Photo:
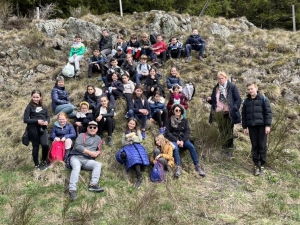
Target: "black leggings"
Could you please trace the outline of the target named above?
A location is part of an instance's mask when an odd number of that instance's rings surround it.
[[[105,122],[103,117],[98,123],[98,130],[99,134],[101,137],[102,139],[103,135],[103,131],[104,129],[107,130],[108,136],[112,136],[113,128],[113,118],[110,117],[106,117],[106,121]]]
[[[139,164],[135,164],[133,167],[136,173],[137,179],[141,179],[142,177],[141,170],[141,166]],[[127,157],[127,155],[125,151],[124,150],[121,154],[121,159],[124,161],[126,161]]]
[[[154,113],[153,118],[158,124],[160,128],[163,127],[167,126],[166,125],[167,115],[167,110],[162,110],[163,112],[161,115],[160,111],[161,110],[157,111],[158,112]]]
[[[47,129],[45,129],[42,131],[40,131],[40,126],[35,126],[33,127],[28,127],[29,138],[32,143],[32,155],[35,166],[38,166],[39,164],[39,145],[43,146],[42,147],[42,161],[46,161],[47,159],[49,149],[48,136]]]

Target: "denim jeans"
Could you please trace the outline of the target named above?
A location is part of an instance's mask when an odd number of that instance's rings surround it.
[[[61,104],[63,105],[58,105],[55,109],[55,113],[54,111],[55,115],[56,115],[61,112],[65,112],[67,114],[68,118],[74,118],[76,115],[74,111],[75,108],[74,105],[70,104]]]
[[[134,116],[137,120],[141,120],[142,122],[142,129],[145,129],[146,127],[146,122],[148,118],[148,116],[140,113],[139,114],[135,114],[135,116]]]
[[[190,155],[193,161],[194,165],[198,165],[199,164],[198,157],[196,150],[194,146],[190,141],[191,140],[188,140],[184,142],[183,148],[188,149],[190,153]],[[175,148],[173,151],[174,155],[174,157],[176,165],[180,166],[181,165],[180,161],[179,148],[176,142],[171,142],[174,144]]]
[[[204,52],[205,48],[205,43],[202,43],[202,45],[193,45],[187,44],[185,49],[186,57],[189,57],[192,49],[193,50],[199,51],[199,55],[197,56],[202,56]]]
[[[70,177],[69,190],[72,191],[72,190],[76,191],[76,185],[78,181],[81,168],[88,171],[92,170],[92,176],[90,182],[90,184],[98,184],[101,172],[101,167],[102,167],[101,163],[98,162],[94,160],[88,159],[83,156],[79,155],[75,155],[70,158],[70,162],[72,169],[71,175]]]
[[[144,76],[141,74],[137,73],[135,79],[136,77],[136,84],[140,84],[140,80],[143,78],[146,78],[146,76]]]

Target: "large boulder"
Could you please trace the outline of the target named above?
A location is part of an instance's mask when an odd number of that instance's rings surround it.
[[[47,20],[36,24],[37,28],[41,31],[45,33],[46,33],[47,36],[51,38],[55,36],[57,31],[58,30],[62,27],[63,23],[61,20],[57,19],[52,19],[54,20]]]
[[[231,32],[226,26],[215,23],[212,23],[211,28],[211,32],[212,34],[216,34],[220,36],[222,39],[226,39],[230,36]]]

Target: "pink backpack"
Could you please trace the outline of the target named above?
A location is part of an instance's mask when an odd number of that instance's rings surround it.
[[[57,160],[62,161],[64,161],[65,152],[65,148],[64,143],[63,141],[54,141],[52,144],[51,148],[48,155],[48,159],[50,163],[52,163]]]

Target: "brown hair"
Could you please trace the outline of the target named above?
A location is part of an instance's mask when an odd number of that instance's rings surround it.
[[[33,95],[34,94],[39,94],[39,95],[41,98],[39,102],[39,104],[34,103],[32,99],[30,100],[29,104],[34,107],[39,106],[43,107],[44,109],[44,106],[42,98],[42,94],[40,90],[36,89],[32,91],[31,94],[31,98]]]
[[[170,70],[170,74],[172,77],[171,72],[171,71],[174,67],[175,68],[177,73],[176,74],[176,78],[180,78],[180,74],[177,68],[178,67],[172,66]]]

